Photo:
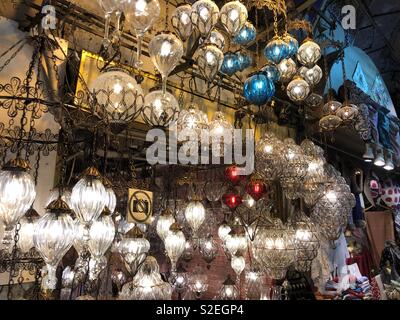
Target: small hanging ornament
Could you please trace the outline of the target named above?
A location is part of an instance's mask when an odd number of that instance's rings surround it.
[[[240,181],[244,179],[244,177],[243,175],[239,175],[239,168],[235,165],[233,165],[226,168],[224,173],[227,180],[228,180],[234,185],[238,184]]]
[[[229,191],[222,196],[223,203],[229,207],[232,210],[236,209],[242,202],[242,199],[239,193],[235,192],[237,191],[233,189]]]
[[[248,184],[246,187],[246,192],[256,201],[257,201],[264,195],[266,191],[266,187],[262,180],[258,179],[252,179]]]

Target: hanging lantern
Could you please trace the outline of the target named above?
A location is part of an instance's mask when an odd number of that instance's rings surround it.
[[[228,167],[227,167],[224,172],[225,178],[230,181],[233,185],[236,185],[246,177],[243,175],[239,175],[239,169],[236,165],[232,165]]]
[[[243,27],[239,30],[238,34],[234,37],[233,41],[237,44],[244,46],[248,45],[256,39],[256,30],[252,23],[248,21],[247,21]]]
[[[245,207],[249,209],[253,207],[256,203],[255,199],[249,194],[247,192],[243,197],[242,201]]]
[[[52,201],[57,200],[60,195],[60,188],[58,187],[56,187],[52,189],[51,188],[49,196],[46,202],[46,206],[48,206]],[[63,187],[62,190],[62,194],[61,196],[62,200],[66,202],[70,208],[72,208],[71,199],[71,190],[68,188]]]
[[[226,248],[231,255],[233,256],[237,253],[243,253],[247,248],[247,242],[246,233],[244,227],[239,225],[235,225],[232,229],[229,234],[229,238],[228,236],[225,243]]]
[[[187,206],[185,210],[185,218],[191,228],[193,233],[193,237],[195,238],[200,227],[203,223],[205,219],[205,214],[206,212],[204,207],[202,203],[197,199],[193,199]]]
[[[244,96],[248,102],[257,105],[262,105],[266,104],[275,93],[275,86],[273,82],[262,72],[258,72],[251,74],[249,78],[245,81],[243,89]]]
[[[236,209],[242,202],[242,198],[241,198],[240,194],[239,194],[232,190],[232,191],[229,192],[229,191],[222,196],[222,200],[224,204],[230,208],[232,210]]]
[[[114,239],[115,235],[115,228],[114,223],[112,219],[110,211],[104,210],[102,215],[98,218],[92,222],[89,232],[89,236],[88,247],[93,259],[98,260],[103,257],[108,249],[111,245]]]
[[[289,56],[289,45],[283,40],[278,36],[274,36],[274,37],[267,45],[264,50],[264,54],[267,59],[271,62],[278,64],[284,59],[288,58]]]
[[[315,93],[311,93],[306,99],[305,101],[306,105],[310,107],[311,108],[316,108],[322,106],[322,105],[324,101],[323,97],[320,95]]]
[[[191,12],[192,8],[189,4],[185,4],[185,5],[178,6],[174,11],[171,18],[171,23],[175,31],[179,37],[182,41],[186,41],[190,36],[192,32],[193,27],[191,19]]]
[[[71,211],[67,204],[60,198],[51,203],[46,209],[47,213],[40,218],[36,223],[33,237],[34,245],[42,257],[46,264],[47,273],[42,284],[43,288],[51,290],[55,289],[57,284],[56,269],[63,256],[65,255],[72,245],[75,235],[75,225],[70,215]]]
[[[125,266],[132,276],[135,274],[139,266],[143,263],[150,248],[150,244],[148,240],[144,236],[141,230],[136,226],[135,226],[122,238],[118,245],[117,250],[122,256],[125,262]]]
[[[285,33],[287,34],[283,37],[283,42],[284,40],[287,44],[289,48],[288,55],[288,57],[292,57],[296,55],[298,51],[299,45],[297,39],[296,39],[291,35],[289,33]]]
[[[244,269],[245,267],[245,261],[244,257],[239,254],[234,254],[236,255],[232,256],[231,262],[231,266],[235,273],[238,279],[239,279],[240,275]]]
[[[182,254],[185,248],[186,240],[181,228],[178,223],[173,223],[170,228],[170,232],[167,235],[164,243],[166,252],[171,262],[171,269],[173,272],[176,271],[176,264],[179,258]]]
[[[163,83],[163,93],[166,94],[166,84],[167,78],[171,72],[178,64],[183,55],[183,46],[182,41],[177,38],[174,34],[165,32],[159,34],[152,38],[148,45],[149,53],[152,62],[161,75]]]
[[[284,146],[280,140],[273,134],[267,131],[262,138],[256,143],[255,156],[255,165],[256,173],[261,176],[264,180],[269,181],[275,180],[279,176],[281,172],[281,164]]]
[[[319,246],[320,246],[315,225],[311,221],[302,211],[299,218],[298,217],[293,226],[295,230],[294,239],[294,244],[296,252],[295,267],[297,271],[303,272],[307,272],[311,270],[311,263],[316,257],[318,253]]]
[[[216,46],[222,51],[224,50],[225,46],[225,39],[222,33],[215,29],[213,29],[210,34],[208,38],[202,39],[199,40],[199,43],[202,44],[211,44]]]
[[[220,200],[226,189],[226,186],[224,182],[217,182],[213,180],[209,180],[206,184],[204,192],[207,199],[211,202],[215,202]]]
[[[208,268],[210,267],[210,263],[215,259],[218,253],[218,247],[216,242],[214,241],[212,236],[211,235],[206,238],[201,240],[199,250],[202,257],[206,262],[208,264]]]
[[[141,60],[141,54],[142,40],[144,35],[153,25],[158,19],[160,15],[160,5],[158,0],[122,0],[124,6],[125,24],[129,30],[133,31],[133,32],[137,37],[137,54],[135,64],[137,68],[141,67],[143,63]]]
[[[5,225],[5,232],[3,240],[3,244],[7,245],[11,243],[13,239],[12,238],[13,230],[18,221],[32,205],[36,197],[35,184],[28,172],[30,168],[28,162],[19,158],[16,158],[6,163],[0,172],[0,221]]]
[[[80,222],[87,225],[100,216],[105,206],[107,198],[106,191],[102,182],[101,176],[98,170],[93,167],[89,167],[84,172],[82,177],[75,185],[72,190],[71,201],[73,208]]]
[[[297,71],[297,67],[295,62],[290,58],[289,59],[285,59],[280,62],[277,66],[280,76],[280,80],[282,83],[286,83],[290,81],[295,75]]]
[[[254,259],[266,270],[268,275],[274,279],[282,279],[285,277],[288,267],[291,265],[295,258],[295,250],[293,236],[293,230],[283,225],[280,219],[273,219],[271,225],[260,229],[257,233],[252,245],[252,251]]]
[[[213,157],[222,157],[225,153],[228,148],[226,147],[232,143],[232,133],[233,127],[231,123],[226,120],[224,115],[221,111],[217,111],[214,115],[212,120],[209,124],[209,136],[212,153]]]
[[[186,141],[187,137],[191,135],[195,135],[200,139],[202,129],[208,129],[208,119],[206,114],[198,109],[197,105],[193,104],[189,104],[188,110],[182,110],[177,121],[177,128],[178,136],[177,134],[178,141]]]
[[[161,277],[158,263],[154,257],[148,256],[131,282],[126,283],[123,287],[119,296],[119,300],[171,300],[172,288],[168,282],[164,282]]]
[[[341,103],[337,101],[331,100],[332,101],[328,101],[323,107],[323,113],[326,115],[331,114],[335,114],[337,110],[341,108],[342,106],[342,104]]]
[[[310,86],[314,86],[318,84],[322,78],[323,74],[322,69],[317,65],[313,66],[315,67],[310,68],[304,67],[304,66],[299,69],[299,73],[302,78],[307,81]]]
[[[175,222],[175,218],[173,217],[172,213],[169,209],[165,209],[159,217],[157,222],[156,229],[158,235],[164,243],[165,239],[169,232],[170,226]]]
[[[358,115],[359,111],[357,106],[353,104],[345,103],[341,108],[336,111],[336,115],[341,118],[341,119],[344,123],[348,123],[354,120]]]
[[[229,236],[230,230],[231,232],[231,227],[227,224],[225,220],[224,220],[220,226],[219,225],[218,231],[218,235],[222,242],[225,243]]]
[[[181,256],[181,257],[184,261],[189,262],[193,259],[194,249],[195,249],[192,241],[190,239],[186,241],[184,250]]]
[[[167,91],[164,93],[160,90],[155,90],[150,92],[145,96],[144,105],[142,111],[142,115],[144,122],[153,127],[166,127],[173,123],[178,119],[179,113],[179,103],[173,95]]]
[[[230,275],[229,275],[223,283],[223,285],[219,291],[218,299],[222,300],[236,300],[239,296],[239,291],[235,285],[235,281],[232,279]]]
[[[221,23],[225,28],[232,38],[233,37],[238,34],[245,24],[247,20],[248,14],[246,7],[238,1],[232,1],[223,5],[221,9],[219,14]]]
[[[251,179],[251,181],[247,184],[246,188],[246,192],[256,201],[257,201],[264,195],[266,191],[266,187],[262,180],[258,179]]]
[[[209,0],[200,0],[195,2],[192,6],[191,16],[191,20],[193,24],[199,32],[201,36],[206,37],[217,23],[219,19],[219,9],[217,5],[213,1]]]
[[[105,117],[109,122],[114,133],[117,133],[124,129],[128,123],[137,117],[143,104],[144,95],[141,86],[136,81],[128,72],[121,68],[112,67],[107,69],[103,72],[94,80],[89,89],[95,100],[96,104],[99,108],[99,112],[105,115]]]
[[[221,67],[223,62],[224,56],[223,52],[215,45],[210,44],[202,47],[197,51],[194,58],[202,75],[210,82],[214,79]]]
[[[280,77],[280,72],[276,66],[273,64],[269,63],[265,65],[261,70],[271,81],[275,83],[279,81]]]
[[[312,39],[308,38],[307,37],[299,48],[297,54],[297,60],[303,65],[309,68],[312,68],[318,62],[321,57],[321,49],[319,45],[315,43]]]
[[[200,299],[203,293],[207,291],[208,288],[207,277],[205,274],[202,274],[197,271],[195,271],[190,277],[189,286],[190,290],[194,293],[196,299]]]
[[[335,115],[331,114],[332,115],[327,115],[321,118],[319,122],[319,127],[324,131],[332,131],[337,129],[342,123],[343,122],[341,118]]]
[[[19,221],[20,225],[20,228],[18,233],[19,237],[17,244],[22,253],[26,253],[30,251],[30,249],[34,247],[33,237],[34,235],[34,229],[37,221],[40,217],[38,213],[32,208],[30,208]]]
[[[238,67],[239,67],[238,71],[242,71],[251,66],[252,64],[252,57],[245,52],[238,51],[236,54],[238,62]]]
[[[301,102],[305,100],[309,94],[310,92],[310,87],[308,83],[303,79],[300,77],[296,77],[295,79],[290,82],[287,88],[287,94],[290,99],[295,102]]]
[[[228,52],[224,54],[224,59],[221,68],[221,72],[228,75],[229,76],[231,76],[240,69],[239,60],[237,55],[231,52]]]

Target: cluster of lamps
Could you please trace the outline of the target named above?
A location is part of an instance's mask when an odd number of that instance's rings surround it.
[[[365,162],[369,163],[373,163],[375,166],[379,167],[383,167],[385,170],[390,171],[394,170],[395,166],[394,159],[394,153],[391,151],[387,149],[383,149],[382,147],[378,145],[374,145],[370,143],[366,143],[365,146],[365,153],[363,154],[363,158]]]

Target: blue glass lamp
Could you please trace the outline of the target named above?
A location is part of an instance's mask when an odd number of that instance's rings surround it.
[[[276,66],[271,63],[269,63],[265,65],[261,70],[273,83],[278,82],[280,78],[280,74],[279,70]]]
[[[275,36],[267,45],[264,50],[264,54],[266,58],[270,61],[276,63],[274,64],[279,64],[282,60],[288,58],[289,56],[289,45],[283,40],[278,36]]]
[[[239,66],[239,70],[242,71],[247,68],[251,66],[252,62],[252,60],[251,56],[244,53],[239,52],[236,54],[237,56]]]
[[[299,44],[296,38],[295,38],[291,35],[288,33],[284,36],[283,40],[288,44],[289,48],[289,52],[288,57],[292,57],[296,55],[299,47]]]
[[[239,70],[240,70],[240,66],[238,56],[235,54],[231,52],[229,52],[224,55],[224,59],[221,68],[221,72],[230,76],[232,75]]]
[[[262,105],[266,104],[275,93],[275,86],[273,82],[262,72],[253,73],[245,82],[243,89],[244,96],[248,102],[257,105]]]
[[[247,21],[244,26],[234,38],[233,41],[237,44],[242,45],[246,45],[250,43],[256,39],[256,31],[255,27],[251,23]]]

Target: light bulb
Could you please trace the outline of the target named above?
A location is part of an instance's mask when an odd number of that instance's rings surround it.
[[[207,20],[209,17],[209,10],[205,7],[203,7],[200,11],[200,16],[202,19],[203,20]]]
[[[169,56],[171,52],[171,45],[169,41],[164,41],[161,46],[160,52],[160,56],[165,57]]]
[[[147,2],[144,0],[138,0],[135,5],[135,9],[137,10],[139,14],[143,13],[146,9],[147,5]]]

